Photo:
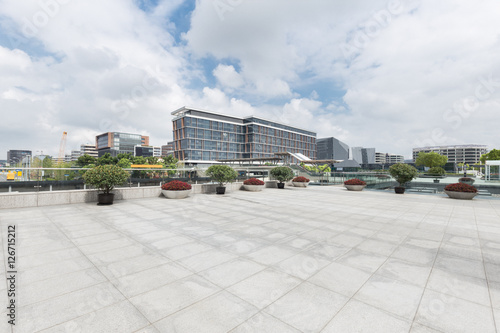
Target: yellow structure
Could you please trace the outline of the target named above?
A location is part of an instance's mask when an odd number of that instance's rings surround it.
[[[132,163],[131,168],[146,168],[150,169],[155,168],[163,168],[163,165],[139,165],[133,164]]]

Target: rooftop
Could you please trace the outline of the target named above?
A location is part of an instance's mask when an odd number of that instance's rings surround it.
[[[6,239],[7,225],[16,225],[18,280],[16,332],[57,332],[62,331],[95,332],[336,332],[497,332],[500,327],[500,200],[477,199],[470,201],[452,200],[444,196],[404,195],[374,191],[349,192],[340,187],[311,187],[305,188],[266,189],[261,192],[236,191],[225,195],[194,195],[181,201],[160,198],[117,201],[113,206],[98,206],[94,203],[1,210],[3,262],[0,278],[5,280]],[[1,311],[0,332],[10,332],[4,305]],[[5,301],[7,295],[5,282],[0,288]]]

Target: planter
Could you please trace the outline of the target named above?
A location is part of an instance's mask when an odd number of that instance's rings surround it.
[[[307,187],[309,183],[310,182],[292,182],[293,186],[296,187]]]
[[[438,179],[434,179],[433,183],[434,181],[434,183],[438,183],[441,181]]]
[[[468,200],[472,200],[477,194],[478,193],[468,192],[464,192],[448,191],[444,191],[449,197],[455,199]]]
[[[284,189],[285,185],[285,183],[278,183],[277,186],[279,189]]]
[[[262,191],[262,189],[266,186],[264,185],[243,185],[243,187],[246,191],[250,191],[254,192],[258,191]]]
[[[114,197],[114,193],[102,193],[98,194],[98,204],[101,205],[112,205],[113,203]]]
[[[182,199],[188,197],[191,192],[191,190],[181,190],[177,191],[171,190],[162,190],[161,192],[166,198],[173,199]]]
[[[400,194],[404,194],[405,192],[405,187],[397,186],[395,188],[394,186],[395,193]]]
[[[221,194],[221,195],[225,194],[226,187],[222,186],[217,186],[216,189],[216,194]]]
[[[476,180],[466,181],[460,181],[459,179],[459,182],[464,184],[473,185],[475,181]]]
[[[365,185],[344,185],[347,190],[352,191],[361,191],[367,186]]]

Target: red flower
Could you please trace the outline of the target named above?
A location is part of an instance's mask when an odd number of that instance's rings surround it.
[[[445,187],[444,189],[445,191],[462,192],[473,193],[477,193],[477,189],[473,186],[467,184],[461,183],[453,183],[455,184],[450,184]]]
[[[294,182],[309,182],[310,180],[302,176],[298,176],[300,177],[296,177],[291,181]]]
[[[352,179],[350,179],[344,182],[345,185],[366,185],[366,182],[363,181],[356,178]]]
[[[179,191],[185,190],[189,190],[192,188],[190,184],[180,181],[174,180],[167,183],[163,184],[161,188],[162,190]]]
[[[246,180],[242,183],[245,185],[264,185],[265,183],[265,182],[255,178],[251,178]]]

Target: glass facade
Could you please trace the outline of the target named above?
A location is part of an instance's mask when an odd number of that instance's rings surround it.
[[[316,153],[316,133],[269,121],[254,117],[244,118],[245,119],[198,111],[186,110],[173,120],[174,142],[175,157],[181,160],[217,160],[243,158],[251,158],[274,157],[274,153],[287,151],[304,154],[314,160]]]
[[[145,140],[149,141],[149,138],[138,134],[134,134],[115,132],[110,133],[105,133],[100,135],[96,137],[96,141],[98,153],[99,157],[105,154],[105,153],[109,153],[113,156],[117,156],[118,154],[129,153],[134,154],[134,147],[138,145],[142,145]]]

